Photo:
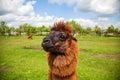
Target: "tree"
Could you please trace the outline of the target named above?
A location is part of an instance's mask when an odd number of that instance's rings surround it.
[[[31,25],[27,25],[29,24],[25,23],[21,25],[20,25],[18,29],[17,30],[20,35],[22,34],[20,33],[26,33],[27,35],[36,33],[37,32],[36,27],[35,27]]]
[[[20,25],[18,29],[17,27],[17,31],[20,36],[23,31],[23,25]]]
[[[114,31],[116,34],[119,34],[119,29],[117,28],[115,28]]]
[[[73,35],[77,34],[77,33],[81,35],[82,35],[83,31],[83,29],[81,25],[72,20],[73,21],[68,21],[67,24],[71,25],[73,28]]]
[[[15,29],[15,30],[17,33],[17,35],[22,35],[20,33],[20,29],[18,28]]]
[[[112,25],[108,27],[107,32],[110,33],[114,33],[115,30],[113,25]]]
[[[10,37],[11,34],[11,28],[9,27],[6,28],[6,34],[7,32]]]
[[[24,33],[28,34],[30,33],[29,29],[29,25],[26,23],[25,23],[21,25],[22,29],[21,28],[22,32],[26,32]]]
[[[1,21],[0,24],[0,31],[2,35],[5,35],[7,27],[8,27],[6,22],[5,21]]]
[[[87,27],[84,32],[87,34],[90,34],[92,31],[91,27]]]
[[[13,27],[9,28],[11,29],[11,32],[15,32],[15,28]]]
[[[45,31],[47,35],[49,31],[50,33],[50,27],[45,27],[44,29],[44,33]]]
[[[94,30],[96,34],[100,36],[102,32],[102,29],[97,25],[96,25]]]
[[[37,28],[39,29],[36,31],[40,32],[40,35],[43,35],[43,32],[47,32],[50,31],[46,28],[48,27],[46,27],[43,25]]]
[[[28,25],[24,28],[26,29],[24,30],[27,34],[27,35],[36,33],[36,28],[30,25]]]

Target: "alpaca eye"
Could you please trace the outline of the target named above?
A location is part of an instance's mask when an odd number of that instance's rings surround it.
[[[60,36],[60,40],[65,41],[66,39],[66,35],[65,34],[61,34]]]

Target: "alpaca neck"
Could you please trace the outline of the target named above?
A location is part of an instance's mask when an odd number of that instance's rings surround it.
[[[65,56],[65,53],[59,52],[53,52],[50,54],[58,56],[61,55]]]

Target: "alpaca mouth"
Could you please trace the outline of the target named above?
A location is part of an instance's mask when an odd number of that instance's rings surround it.
[[[53,46],[47,46],[42,48],[44,49],[44,50],[48,52],[53,52],[54,48]]]

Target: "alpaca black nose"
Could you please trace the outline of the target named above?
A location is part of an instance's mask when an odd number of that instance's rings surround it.
[[[43,44],[47,44],[50,43],[50,39],[44,39],[43,42]]]

